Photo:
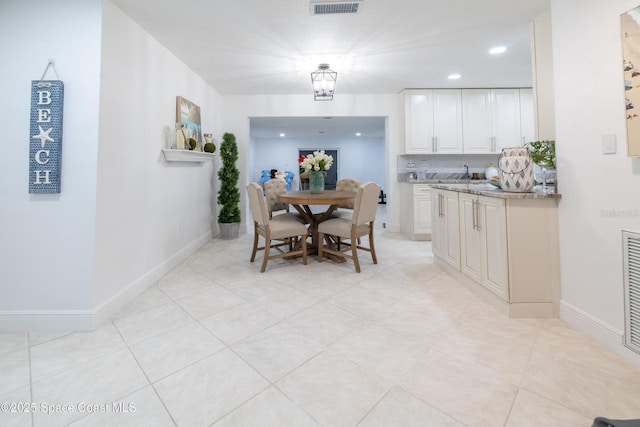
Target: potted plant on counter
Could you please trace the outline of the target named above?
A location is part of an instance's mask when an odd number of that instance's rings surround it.
[[[549,192],[553,189],[547,186],[548,183],[555,183],[556,171],[555,140],[544,140],[542,141],[534,141],[526,143],[525,146],[528,150],[531,158],[536,166],[534,169],[534,178],[537,182],[542,183],[541,192]]]
[[[231,239],[238,238],[241,215],[239,206],[240,198],[240,193],[237,185],[239,178],[239,171],[236,166],[236,162],[238,158],[238,149],[234,133],[224,133],[219,150],[220,156],[222,160],[222,166],[218,172],[218,177],[220,181],[220,188],[217,203],[222,206],[218,216],[218,222],[220,226],[221,239]]]

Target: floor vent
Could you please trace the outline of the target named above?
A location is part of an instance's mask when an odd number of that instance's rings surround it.
[[[347,2],[341,1],[311,1],[311,14],[314,15],[341,14],[351,14],[358,13],[361,5],[361,1],[351,1]]]
[[[627,231],[623,231],[623,251],[624,273],[625,324],[625,346],[640,354],[640,234]]]

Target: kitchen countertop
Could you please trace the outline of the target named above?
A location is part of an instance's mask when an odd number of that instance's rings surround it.
[[[476,180],[468,179],[440,179],[433,178],[429,179],[413,179],[415,180],[402,179],[398,181],[410,184],[463,184],[484,183],[488,183],[490,180],[482,179],[474,179]]]
[[[522,193],[514,192],[507,192],[500,189],[485,181],[484,183],[476,183],[474,180],[474,183],[457,184],[439,183],[433,183],[431,188],[474,194],[491,197],[507,199],[547,199],[552,198],[557,199],[561,197],[561,194],[557,193],[543,193],[538,190],[538,187],[534,187],[533,192],[526,192]]]

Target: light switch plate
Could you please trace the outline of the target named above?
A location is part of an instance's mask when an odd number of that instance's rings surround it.
[[[616,135],[614,134],[606,134],[602,136],[602,146],[603,154],[614,154],[617,152],[616,141]]]

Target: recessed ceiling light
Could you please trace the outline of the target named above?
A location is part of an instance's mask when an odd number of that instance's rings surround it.
[[[507,48],[503,46],[498,46],[500,47],[495,47],[491,49],[490,49],[489,53],[494,55],[504,53],[507,49]]]
[[[452,80],[456,80],[461,78],[461,75],[459,74],[450,74],[448,77],[448,79]]]
[[[359,136],[361,136],[361,134],[362,133],[358,132],[354,135]]]
[[[279,136],[281,137],[285,137],[285,133],[280,133]]]

